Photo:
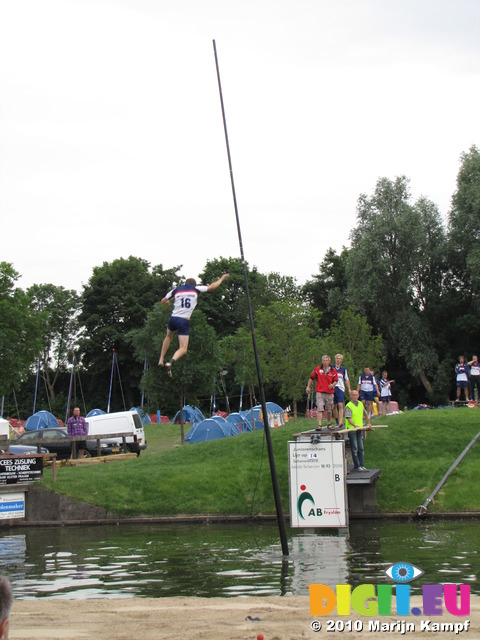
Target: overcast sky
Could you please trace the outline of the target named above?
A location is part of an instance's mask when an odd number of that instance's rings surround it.
[[[371,194],[379,177],[409,176],[413,198],[428,196],[446,219],[456,184],[460,154],[480,141],[480,1],[469,0],[0,0],[0,260],[10,262],[21,275],[19,287],[46,282],[79,290],[91,276],[93,267],[120,257],[137,256],[168,268],[183,264],[183,275],[196,277],[210,258],[240,256],[234,213],[212,42],[216,41],[246,261],[265,273],[273,271],[296,277],[300,285],[316,273],[327,249],[349,245],[349,233],[356,221],[356,202],[361,193]]]

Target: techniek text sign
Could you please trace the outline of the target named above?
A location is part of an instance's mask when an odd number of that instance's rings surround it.
[[[42,479],[43,475],[43,456],[2,456],[0,459],[0,485],[21,484],[34,482]]]

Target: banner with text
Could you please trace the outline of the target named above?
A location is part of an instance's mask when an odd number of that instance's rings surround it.
[[[314,443],[298,441],[289,443],[290,507],[291,526],[301,528],[338,528],[348,526],[348,515],[347,508],[346,485],[345,444],[343,440]]]

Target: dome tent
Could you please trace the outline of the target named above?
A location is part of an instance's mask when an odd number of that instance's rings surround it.
[[[226,426],[220,424],[215,420],[209,418],[193,425],[184,440],[190,444],[228,437],[230,435],[228,425]]]
[[[205,418],[201,411],[197,407],[193,407],[189,405],[185,405],[183,408],[183,417],[184,423],[196,423],[203,421]],[[173,424],[180,424],[180,410],[175,415],[172,421]]]
[[[46,410],[42,410],[35,413],[28,418],[25,424],[25,431],[31,431],[53,427],[58,427],[59,423],[53,414]]]
[[[276,403],[268,401],[267,400],[266,405],[267,411],[274,413],[283,413],[283,409]]]
[[[261,406],[256,406],[250,409],[240,412],[240,415],[244,418],[246,422],[252,426],[251,430],[259,430],[264,428],[263,420],[260,420],[261,410]],[[252,411],[254,418],[254,426],[252,423]]]
[[[95,408],[88,412],[88,413],[86,416],[86,418],[99,415],[106,415],[106,412],[98,408]]]
[[[252,431],[253,429],[252,425],[250,420],[243,416],[239,412],[235,412],[227,415],[226,421],[231,424],[234,428],[238,430],[238,432],[242,432]]]
[[[130,412],[137,412],[140,417],[143,424],[151,424],[151,419],[148,413],[147,413],[141,408],[136,407],[132,407],[131,409],[130,407]]]

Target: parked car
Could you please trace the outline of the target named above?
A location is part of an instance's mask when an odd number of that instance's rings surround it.
[[[68,438],[67,429],[59,427],[57,428],[48,428],[25,432],[15,440],[15,445],[28,445],[32,442],[41,439],[43,443],[42,446],[47,453],[57,453],[57,459],[66,459],[70,458],[71,452],[71,443]],[[97,455],[96,441],[91,441],[87,443],[87,452],[92,456]],[[110,443],[101,444],[101,454],[109,454],[115,452],[114,448]]]
[[[20,445],[14,444],[10,444],[8,450],[0,449],[0,454],[23,455],[28,455],[34,453],[38,453],[37,446]],[[44,447],[40,447],[40,453],[49,453],[49,451]]]

